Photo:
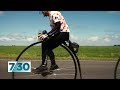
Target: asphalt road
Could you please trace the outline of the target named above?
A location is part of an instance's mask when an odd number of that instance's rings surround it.
[[[81,67],[82,73],[82,79],[114,79],[114,70],[116,62],[117,61],[104,61],[88,60],[80,60]],[[56,59],[58,66],[59,64],[60,70],[55,72],[55,73],[51,75],[46,76],[48,77],[43,77],[40,75],[36,75],[30,72],[31,73],[17,73],[16,75],[17,79],[56,79],[56,75],[55,74],[57,74],[57,79],[73,79],[74,77],[74,66],[73,62],[68,61],[70,60],[65,61],[59,60],[57,61]],[[8,61],[11,61],[9,60],[2,60],[1,58],[0,63],[0,79],[12,79],[12,73],[8,72]],[[36,67],[40,65],[40,61],[36,60],[37,61],[32,61],[32,67]],[[64,69],[62,68],[67,68],[65,67],[72,67],[70,68]],[[80,79],[78,74],[77,79]],[[66,77],[68,78],[65,78]]]

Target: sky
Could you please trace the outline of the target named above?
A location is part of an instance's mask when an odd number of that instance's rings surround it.
[[[70,39],[72,42],[76,42],[81,46],[107,46],[120,45],[120,11],[60,11],[64,17],[70,29]],[[9,45],[19,45],[17,46],[24,45],[29,45],[37,41],[37,35],[39,31],[46,30],[49,32],[51,29],[51,28],[49,24],[49,18],[47,17],[43,17],[43,15],[38,13],[40,12],[38,11],[0,11],[0,45],[8,46]]]

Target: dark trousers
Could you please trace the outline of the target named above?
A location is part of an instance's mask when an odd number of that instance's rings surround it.
[[[45,63],[46,58],[47,54],[49,56],[51,61],[51,65],[55,65],[56,64],[55,61],[55,56],[53,50],[54,49],[60,45],[64,42],[68,40],[69,40],[69,33],[65,32],[60,32],[60,33],[56,35],[50,39],[43,43],[42,44],[42,65],[47,63]]]

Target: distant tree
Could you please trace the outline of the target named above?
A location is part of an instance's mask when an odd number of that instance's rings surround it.
[[[116,46],[120,46],[120,45],[113,45]]]

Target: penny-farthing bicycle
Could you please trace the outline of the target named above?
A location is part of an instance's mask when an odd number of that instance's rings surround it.
[[[30,72],[12,72],[12,79],[82,79],[81,71],[80,62],[76,54],[77,50],[78,51],[78,47],[77,49],[74,47],[76,45],[74,44],[69,40],[70,41],[66,41],[59,46],[60,50],[59,48],[59,53],[63,53],[66,54],[64,55],[70,59],[68,60],[56,60],[57,63],[60,69],[58,70],[56,70],[51,73],[50,72],[39,74],[34,74]],[[24,49],[23,50],[18,56],[16,59],[16,61],[31,61],[31,64],[32,68],[37,67],[41,64],[42,59],[41,54],[42,54],[41,45],[43,41],[40,41],[36,42],[28,46]],[[48,57],[46,60],[46,61],[48,68],[50,65],[50,61]],[[62,49],[64,49],[64,52],[63,51]],[[58,56],[61,57],[63,56]]]

